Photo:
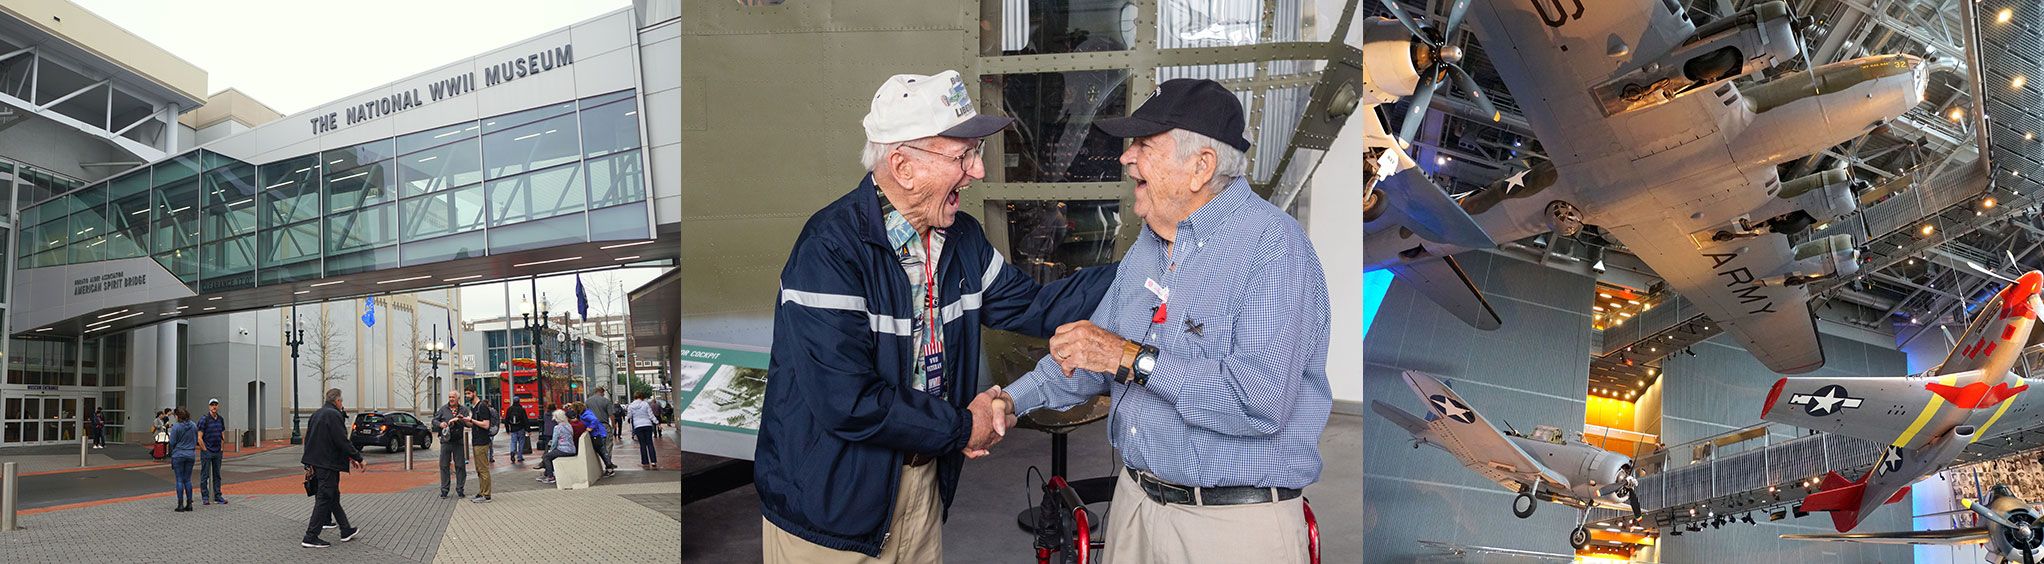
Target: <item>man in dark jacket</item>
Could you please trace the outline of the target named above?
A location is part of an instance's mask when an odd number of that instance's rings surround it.
[[[763,514],[763,561],[774,563],[853,561],[867,556],[880,562],[934,562],[942,560],[941,521],[955,493],[964,458],[982,456],[1012,422],[1006,396],[996,388],[982,392],[978,371],[981,326],[1046,337],[1060,324],[1089,317],[1112,280],[1113,268],[1094,268],[1044,287],[1005,261],[970,215],[959,214],[960,191],[985,174],[980,155],[981,140],[1002,130],[1011,119],[978,114],[958,73],[947,71],[934,76],[896,75],[881,86],[864,121],[867,144],[862,160],[869,173],[858,187],[812,216],[798,237],[782,275],[754,472]]]
[[[447,499],[450,479],[454,484],[457,499],[465,497],[468,445],[464,431],[470,427],[467,423],[470,412],[461,401],[461,392],[451,391],[447,393],[447,402],[437,409],[434,418],[435,429],[440,433],[440,483],[439,498]]]
[[[319,537],[324,525],[330,522],[338,523],[341,542],[352,541],[358,534],[360,529],[352,526],[340,503],[339,472],[348,472],[351,464],[354,469],[363,469],[363,456],[350,442],[347,433],[340,390],[336,388],[325,391],[323,405],[311,417],[305,431],[301,461],[312,480],[315,503],[301,546],[309,548],[324,548],[332,545]]]
[[[525,460],[525,454],[530,451],[527,435],[529,418],[520,398],[516,396],[512,396],[510,405],[505,409],[502,419],[504,427],[510,435],[510,446],[509,461],[514,464],[522,464]]]

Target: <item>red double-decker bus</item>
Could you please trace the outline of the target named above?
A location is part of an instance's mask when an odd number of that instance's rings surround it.
[[[513,358],[511,362],[512,370],[487,373],[496,380],[495,386],[501,390],[502,405],[508,406],[509,398],[517,397],[529,417],[536,421],[540,417],[543,406],[549,404],[558,405],[577,398],[559,376],[567,369],[564,363],[550,362],[538,363],[528,358]],[[542,367],[556,381],[547,386],[545,399],[540,397],[539,380]]]

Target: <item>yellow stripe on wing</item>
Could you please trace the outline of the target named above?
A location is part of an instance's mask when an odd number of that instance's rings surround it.
[[[1925,409],[1921,411],[1913,422],[1891,445],[1898,447],[1906,447],[1922,429],[1934,416],[1945,403],[1942,396],[1932,393],[1931,398]],[[1940,378],[1939,383],[1946,386],[1952,386],[1956,384],[1957,377],[1948,375]]]

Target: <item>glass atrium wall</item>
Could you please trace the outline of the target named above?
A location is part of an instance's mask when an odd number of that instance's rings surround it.
[[[76,190],[77,184],[23,193],[22,225],[27,225],[16,247],[19,268],[34,268],[149,255],[201,294],[590,241],[642,238],[650,235],[635,91],[625,90],[267,163],[246,163],[201,148]]]

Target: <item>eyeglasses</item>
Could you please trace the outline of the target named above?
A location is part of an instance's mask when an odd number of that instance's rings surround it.
[[[900,147],[915,149],[957,163],[961,171],[969,173],[970,162],[981,160],[983,153],[984,141],[976,141],[965,151],[957,155],[948,155],[918,146],[904,144]]]

